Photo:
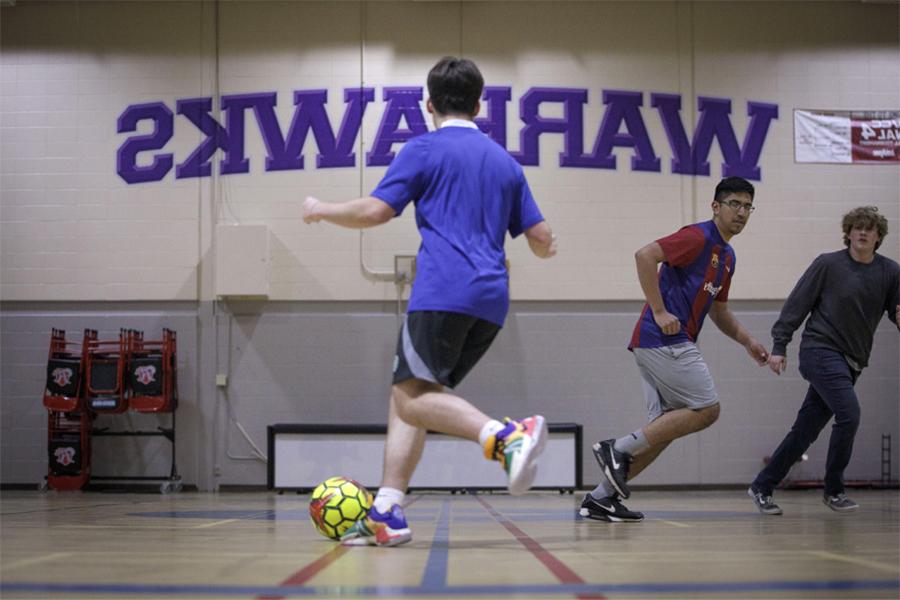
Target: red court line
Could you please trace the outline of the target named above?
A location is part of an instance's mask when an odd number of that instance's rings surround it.
[[[543,548],[537,541],[530,537],[495,509],[479,495],[475,494],[475,498],[491,515],[496,521],[502,525],[552,573],[562,584],[585,584],[585,581],[549,551]],[[601,600],[607,598],[601,594],[577,594],[576,597],[580,599]]]
[[[316,560],[310,563],[280,583],[279,586],[294,586],[303,584],[337,560],[349,550],[349,547],[338,545]],[[285,597],[279,596],[267,595],[265,596],[258,596],[259,600],[277,600]]]
[[[334,548],[299,570],[280,583],[278,587],[294,586],[298,586],[302,585],[311,579],[345,554],[350,548],[339,544]],[[257,597],[257,600],[282,600],[285,596],[275,595],[263,595]],[[403,504],[405,509],[419,499],[420,495]]]

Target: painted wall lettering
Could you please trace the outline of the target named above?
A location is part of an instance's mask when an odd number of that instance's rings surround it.
[[[543,136],[561,135],[563,148],[557,164],[564,168],[617,170],[616,148],[631,149],[631,171],[662,172],[661,163],[645,123],[648,118],[660,119],[672,154],[670,173],[691,176],[710,176],[711,168],[708,159],[714,143],[718,143],[723,159],[721,175],[761,180],[759,162],[771,122],[778,118],[778,105],[748,100],[745,114],[750,118],[741,142],[731,122],[732,100],[724,98],[697,97],[698,120],[690,141],[682,119],[682,96],[674,94],[649,93],[649,108],[645,108],[645,92],[628,90],[602,90],[601,100],[605,111],[593,139],[585,140],[584,106],[589,102],[589,90],[581,88],[531,87],[518,99],[519,149],[511,153],[524,167],[540,165],[540,143]],[[278,100],[276,91],[221,96],[222,123],[212,113],[212,97],[176,99],[174,115],[164,102],[129,105],[118,118],[118,133],[134,133],[140,120],[153,122],[153,133],[126,137],[116,154],[117,173],[128,184],[160,181],[170,172],[176,158],[170,153],[159,153],[173,137],[175,113],[185,119],[206,137],[175,169],[175,178],[209,177],[212,172],[211,158],[221,151],[218,171],[222,176],[249,172],[256,157],[245,156],[247,114],[250,110],[266,147],[264,171],[302,170],[308,168],[301,153],[310,132],[317,148],[315,169],[356,167],[355,145],[367,107],[374,102],[376,88],[348,88],[343,90],[344,114],[336,135],[327,113],[328,89],[295,90],[293,94],[294,112],[286,135],[275,113]],[[422,109],[423,87],[383,87],[382,92],[383,108],[377,133],[365,158],[367,167],[389,165],[399,145],[429,130]],[[481,115],[475,122],[481,130],[504,148],[508,148],[507,116],[513,90],[507,86],[489,86],[484,89]],[[546,117],[541,110],[553,105],[561,108],[562,117]]]

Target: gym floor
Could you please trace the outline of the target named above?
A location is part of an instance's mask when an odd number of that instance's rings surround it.
[[[410,494],[407,514],[415,539],[398,548],[344,547],[319,535],[308,520],[306,495],[267,493],[208,493],[140,494],[7,491],[0,494],[0,597],[7,598],[274,598],[305,597],[492,598],[897,598],[900,594],[900,493],[896,490],[850,490],[862,508],[854,514],[834,514],[821,503],[821,490],[777,492],[776,499],[786,513],[780,517],[760,516],[743,490],[662,492],[637,490],[627,505],[647,515],[643,523],[615,524],[586,520],[576,515],[582,493],[535,492],[516,498],[503,494]]]

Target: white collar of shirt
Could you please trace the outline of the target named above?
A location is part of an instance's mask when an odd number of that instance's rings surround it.
[[[462,127],[474,129],[478,129],[478,126],[473,121],[464,119],[449,119],[441,122],[440,128],[449,127]]]

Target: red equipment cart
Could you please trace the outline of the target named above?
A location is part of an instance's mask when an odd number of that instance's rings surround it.
[[[83,409],[81,387],[84,359],[84,344],[66,341],[66,331],[53,328],[51,336],[46,383],[43,399],[44,406],[49,410],[56,411],[69,412]]]
[[[177,387],[176,332],[163,328],[163,339],[154,341],[143,340],[143,332],[130,331],[128,337],[128,371],[129,405],[132,410],[139,412],[173,412],[177,406],[178,394]]]
[[[113,413],[125,412],[128,408],[128,402],[124,375],[128,356],[127,330],[121,329],[117,340],[106,341],[97,339],[97,331],[86,329],[84,342],[85,388],[85,401],[88,408],[94,412]]]

